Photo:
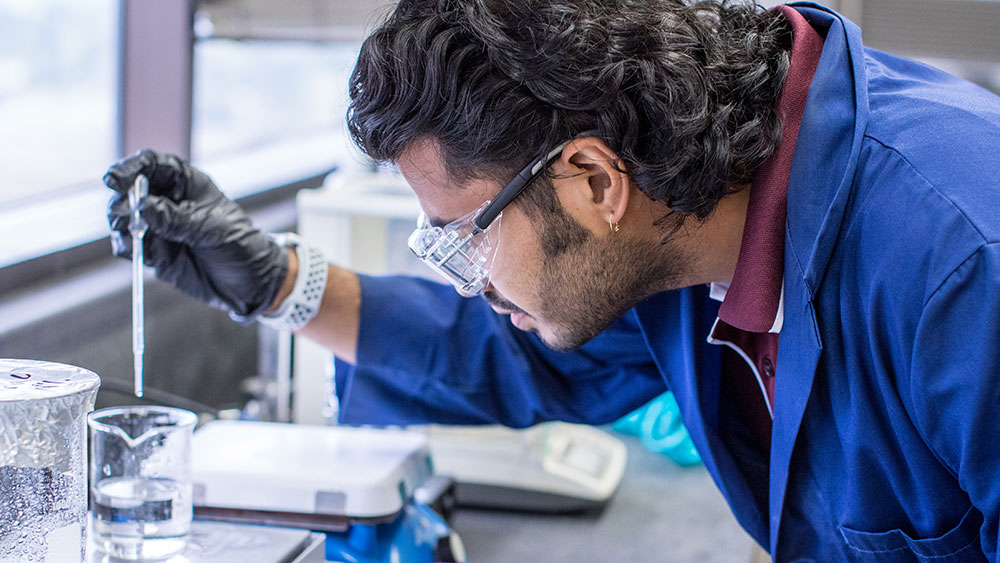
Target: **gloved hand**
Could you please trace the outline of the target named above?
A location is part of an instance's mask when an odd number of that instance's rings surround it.
[[[175,156],[144,150],[113,165],[103,178],[105,184],[116,192],[110,200],[108,213],[113,251],[118,256],[129,258],[131,254],[131,237],[128,231],[130,211],[128,193],[139,173],[149,179],[149,194],[140,203],[140,214],[148,224],[143,247],[145,264],[155,269],[156,276],[192,296],[214,307],[225,310],[237,321],[249,321],[271,306],[286,276],[288,268],[288,250],[255,228],[240,207],[221,193],[209,177]]]
[[[641,442],[647,450],[665,455],[678,464],[685,466],[699,463],[701,459],[681,418],[679,406],[672,392],[667,391],[633,412],[611,424],[612,428],[620,432],[640,437]]]

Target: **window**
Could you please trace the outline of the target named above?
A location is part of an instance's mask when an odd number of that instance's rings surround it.
[[[312,42],[216,39],[201,39],[195,44],[192,140],[192,160],[215,178],[220,187],[233,198],[285,179],[320,173],[343,161],[348,144],[345,123],[348,79],[360,44],[356,42]]]
[[[341,131],[347,99],[347,81],[357,53],[358,45],[254,41],[200,40],[195,49],[193,159],[208,160],[263,145],[300,137],[326,134],[332,130]]]
[[[0,152],[3,162],[0,172],[0,213],[4,213],[0,246],[0,266],[79,243],[80,230],[96,236],[104,224],[100,212],[107,198],[100,185],[100,177],[116,156],[118,8],[117,0],[32,0],[0,0]],[[82,206],[94,209],[92,218],[76,214],[68,221],[48,221],[53,215],[51,207]]]
[[[0,124],[0,150],[4,164],[0,169],[0,206],[6,207],[15,202],[43,197],[57,190],[92,185],[115,157],[117,8],[116,0],[32,0],[0,0]]]

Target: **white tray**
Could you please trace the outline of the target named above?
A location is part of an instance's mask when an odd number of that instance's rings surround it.
[[[310,426],[279,423],[236,421],[214,421],[195,432],[192,450],[192,481],[194,485],[194,505],[205,507],[366,518],[382,518],[398,513],[408,501],[414,489],[433,473],[426,436],[419,432],[362,428]]]

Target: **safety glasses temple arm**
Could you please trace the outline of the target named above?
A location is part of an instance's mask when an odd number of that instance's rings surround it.
[[[528,184],[544,171],[559,157],[563,149],[568,145],[570,141],[565,141],[552,150],[546,155],[537,159],[526,166],[503,188],[484,210],[475,217],[473,224],[476,229],[483,231],[494,221],[497,215],[526,188]]]

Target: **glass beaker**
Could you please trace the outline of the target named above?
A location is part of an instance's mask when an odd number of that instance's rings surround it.
[[[193,412],[175,408],[151,406],[131,406],[103,409],[89,414],[92,537],[96,546],[109,555],[124,559],[163,559],[182,551],[186,546],[192,518],[191,440],[197,417]]]
[[[95,373],[75,366],[34,360],[0,359],[0,561],[7,563],[39,562],[58,563],[82,561],[85,554],[87,502],[85,416],[93,407],[100,379]]]

